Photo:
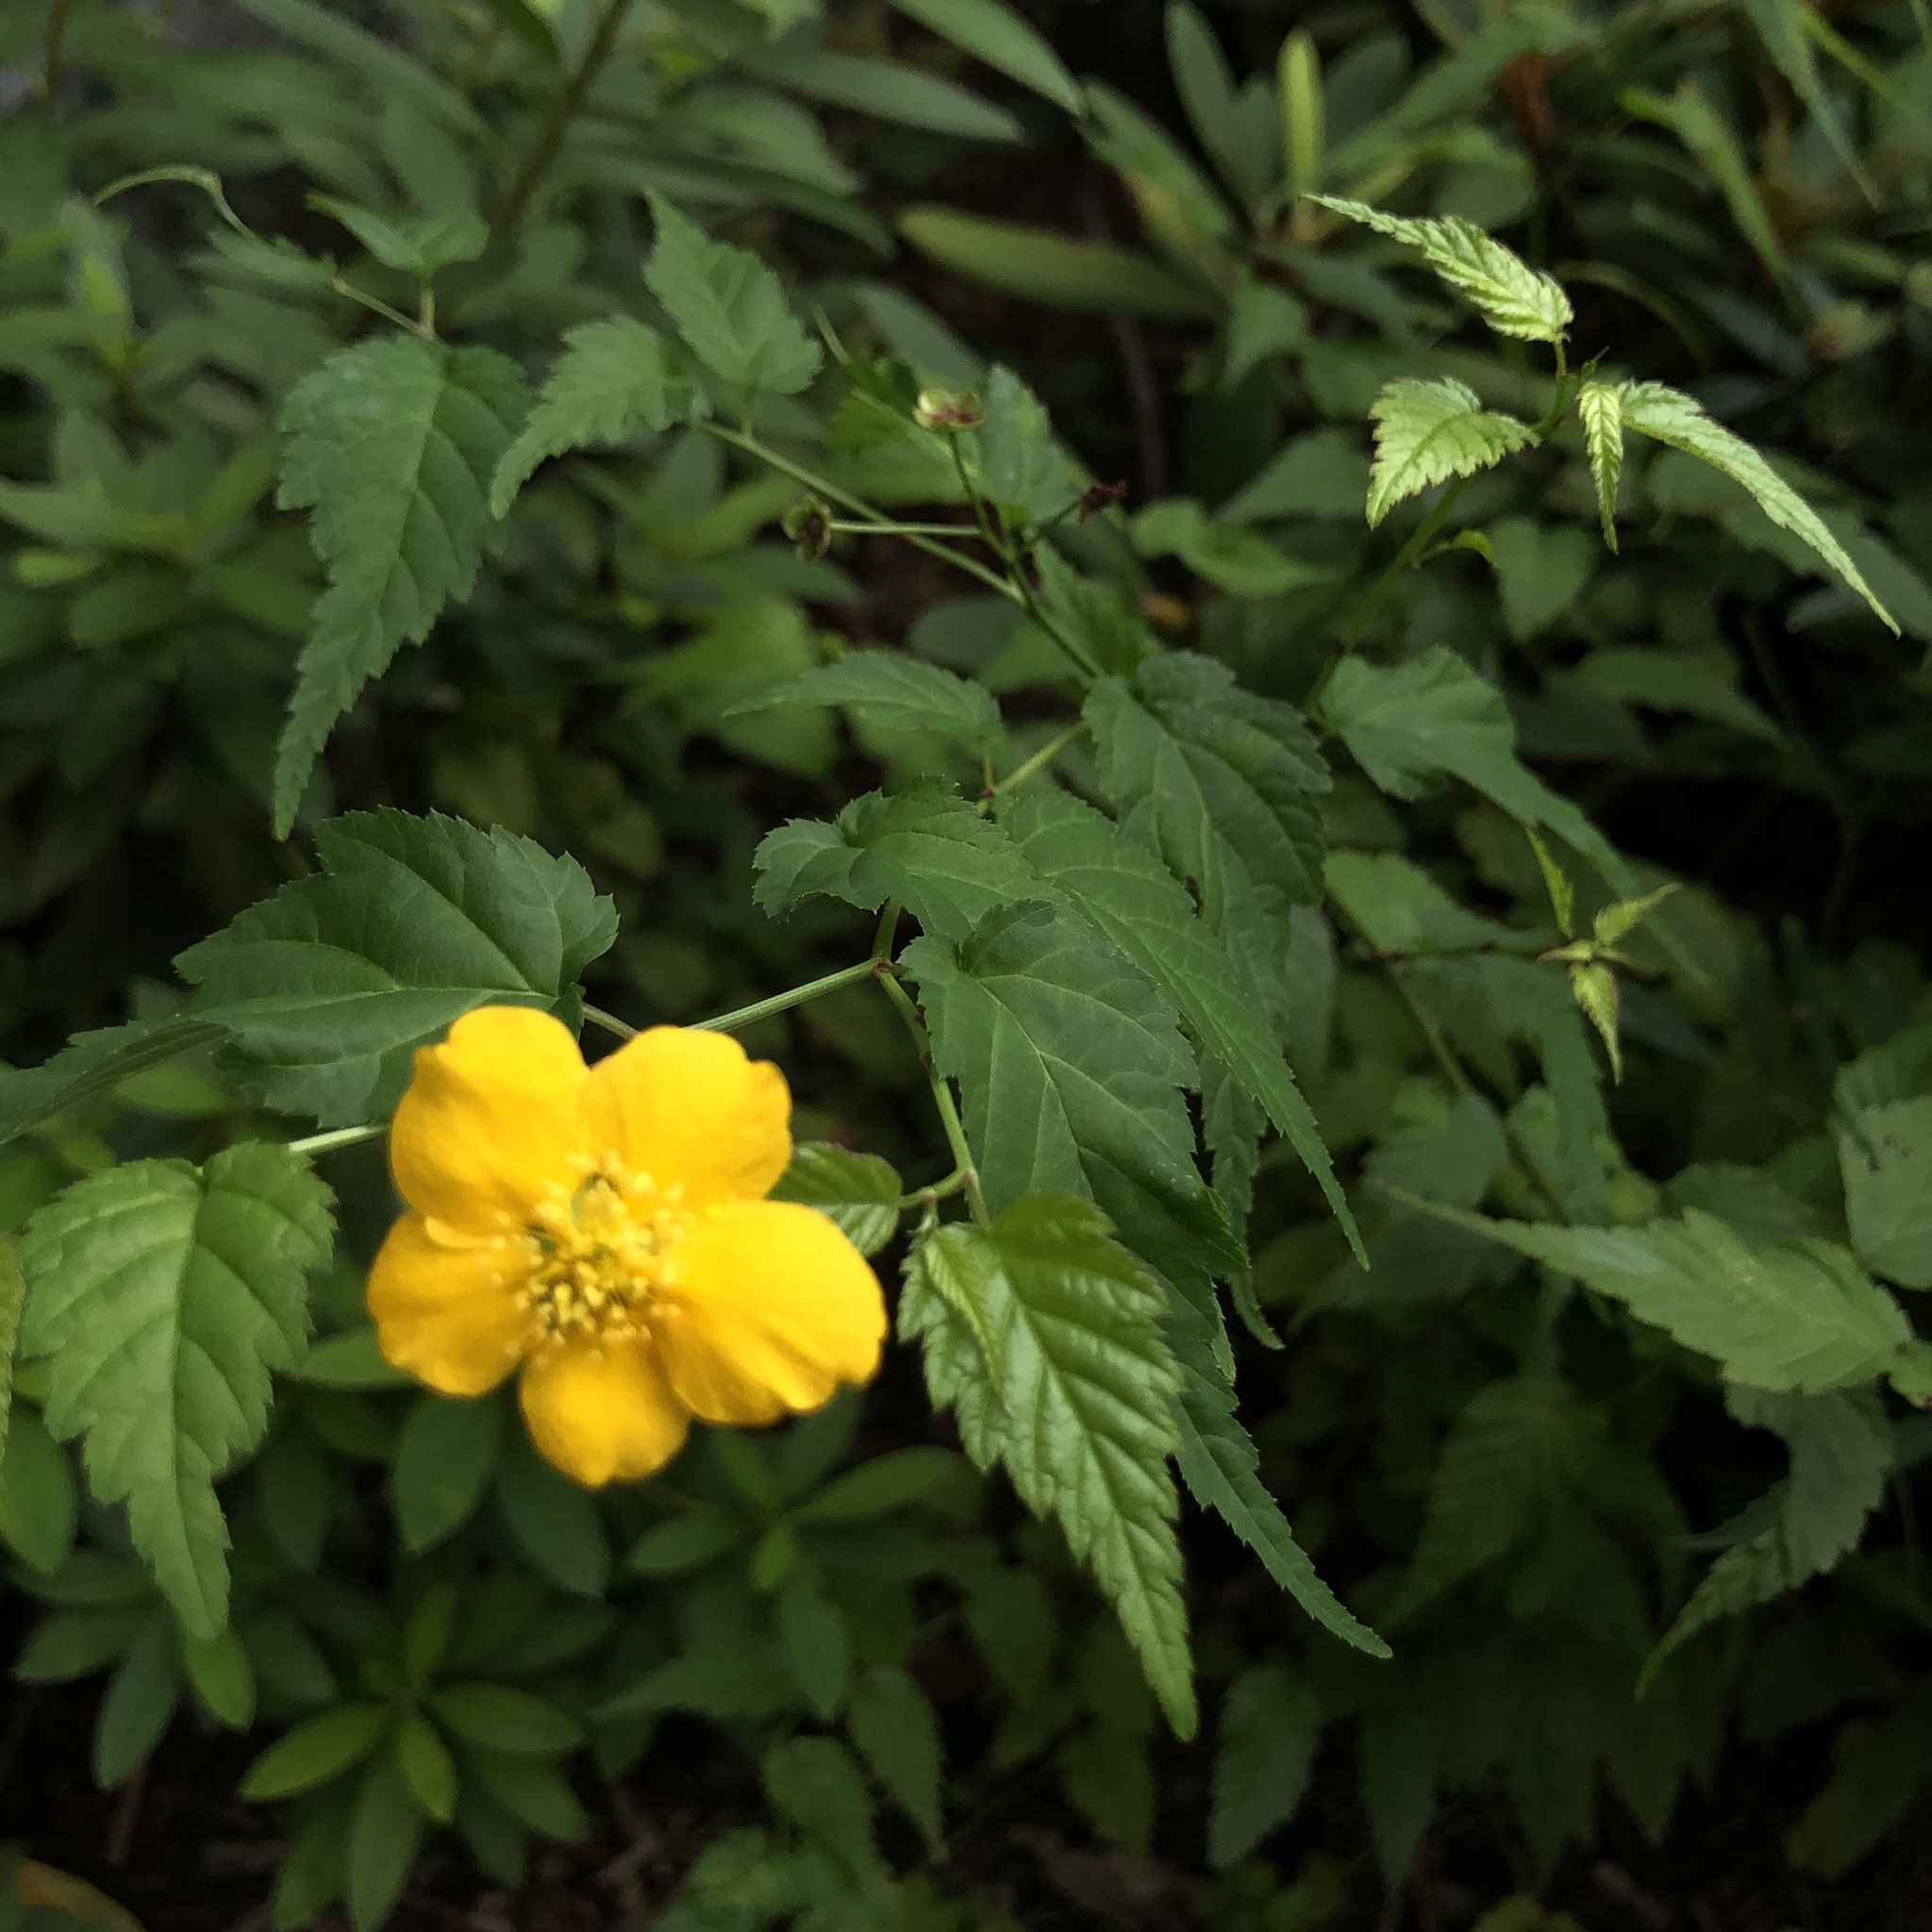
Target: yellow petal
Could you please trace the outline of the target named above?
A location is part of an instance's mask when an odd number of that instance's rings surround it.
[[[615,1480],[635,1480],[653,1474],[676,1453],[686,1437],[690,1418],[643,1343],[624,1341],[602,1346],[574,1344],[545,1349],[527,1364],[520,1384],[520,1401],[532,1439],[540,1452],[565,1475],[591,1489]]]
[[[483,1230],[525,1221],[530,1204],[550,1182],[574,1183],[571,1156],[580,1150],[577,1113],[586,1071],[570,1031],[549,1014],[524,1008],[485,1007],[458,1019],[443,1043],[417,1051],[413,1078],[396,1110],[389,1145],[397,1187],[411,1208],[453,1228]]]
[[[683,1404],[707,1422],[757,1425],[824,1405],[841,1384],[864,1383],[876,1372],[887,1324],[882,1291],[869,1265],[829,1218],[803,1205],[759,1202],[733,1204],[702,1216],[675,1250],[676,1279],[665,1297],[654,1331],[672,1386]]]
[[[442,1393],[457,1396],[479,1395],[503,1381],[525,1350],[530,1335],[529,1316],[515,1301],[515,1283],[502,1274],[503,1253],[495,1243],[440,1239],[423,1216],[411,1212],[397,1220],[375,1257],[367,1283],[367,1303],[383,1356],[394,1366]]]
[[[727,1035],[697,1029],[659,1027],[647,1030],[591,1068],[584,1092],[584,1136],[596,1149],[611,1151],[631,1172],[648,1174],[661,1189],[681,1186],[691,1206],[763,1198],[791,1163],[790,1092],[776,1066],[749,1060],[741,1045]]]

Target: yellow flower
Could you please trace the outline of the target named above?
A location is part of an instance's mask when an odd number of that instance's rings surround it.
[[[368,1301],[382,1353],[394,1365],[445,1395],[479,1396],[522,1366],[520,1402],[536,1446],[560,1471],[589,1487],[651,1474],[681,1447],[691,1419],[757,1425],[824,1405],[841,1384],[862,1383],[875,1374],[886,1326],[883,1294],[869,1265],[829,1218],[810,1208],[764,1200],[791,1160],[790,1095],[782,1074],[723,1034],[670,1027],[651,1028],[589,1070],[565,1026],[532,1009],[491,1007],[459,1018],[442,1044],[422,1049],[391,1130],[391,1166],[408,1209],[387,1237],[369,1274]]]

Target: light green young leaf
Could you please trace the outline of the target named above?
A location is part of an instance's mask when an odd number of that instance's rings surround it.
[[[1017,10],[999,0],[891,0],[891,5],[936,34],[1076,116],[1082,109],[1082,90],[1049,43]]]
[[[1603,1041],[1609,1059],[1613,1080],[1621,1083],[1623,1068],[1620,1038],[1621,989],[1613,969],[1599,961],[1571,961],[1568,970],[1569,982],[1578,1007]]]
[[[1570,301],[1559,284],[1551,275],[1533,270],[1507,247],[1471,223],[1458,217],[1401,218],[1353,200],[1316,194],[1309,199],[1417,250],[1440,277],[1467,298],[1493,330],[1519,338],[1552,342],[1561,341],[1574,316]]]
[[[1296,708],[1242,691],[1221,662],[1197,654],[1152,656],[1129,680],[1103,679],[1091,689],[1083,712],[1093,730],[1103,786],[1118,810],[1149,812],[1158,848],[1177,875],[1196,885],[1210,921],[1223,925],[1233,899],[1262,884],[1288,904],[1316,904],[1323,894],[1320,800],[1333,780]]]
[[[755,858],[760,875],[754,896],[768,910],[782,910],[815,893],[836,897],[875,910],[889,899],[901,901],[927,932],[950,941],[961,941],[985,916],[1001,908],[1051,896],[1043,883],[1000,827],[981,816],[955,791],[935,783],[903,794],[868,793],[848,806],[834,824],[793,820],[766,837]]]
[[[968,1450],[984,1468],[997,1456],[1029,1510],[1058,1520],[1075,1557],[1088,1564],[1111,1602],[1176,1733],[1191,1738],[1197,1724],[1174,1518],[1178,1506],[1168,1460],[1177,1442],[1169,1413],[1177,1375],[1160,1327],[1165,1296],[1111,1235],[1105,1216],[1084,1201],[1043,1193],[1014,1203],[986,1226],[943,1225],[920,1243],[909,1265],[902,1322],[914,1334],[942,1301],[927,1284],[935,1263],[968,1286],[995,1360],[975,1369],[982,1389],[996,1387],[1001,1422],[991,1435],[969,1434]]]
[[[1002,729],[998,706],[986,689],[927,661],[887,650],[858,650],[735,705],[727,715],[746,714],[786,705],[847,705],[879,726],[905,731],[933,732],[959,740],[977,749],[994,745]]]
[[[1614,553],[1619,547],[1614,512],[1624,458],[1622,387],[1592,380],[1584,381],[1577,393],[1576,406],[1585,439],[1587,454],[1595,489],[1605,541]]]
[[[564,350],[532,407],[527,421],[496,467],[491,489],[491,514],[502,518],[525,482],[544,459],[575,448],[621,442],[641,429],[658,431],[708,413],[708,401],[679,368],[675,351],[661,334],[631,317],[613,316],[579,325],[565,334]]]
[[[1715,1358],[1727,1377],[1764,1391],[1811,1393],[1864,1382],[1888,1372],[1912,1339],[1909,1325],[1896,1302],[1837,1243],[1815,1238],[1775,1243],[1748,1240],[1728,1224],[1698,1208],[1635,1227],[1558,1226],[1486,1219],[1418,1202],[1435,1215],[1494,1240],[1624,1304],[1636,1318],[1665,1329],[1684,1347]]]
[[[1635,931],[1657,907],[1679,889],[1678,882],[1673,881],[1640,896],[1622,899],[1603,908],[1594,917],[1592,930],[1594,942],[1599,946],[1613,947]]]
[[[863,1256],[871,1257],[884,1247],[898,1230],[902,1180],[891,1164],[876,1155],[858,1154],[827,1142],[808,1142],[796,1146],[791,1162],[773,1191],[773,1198],[804,1204],[829,1216]]]
[[[1074,914],[1037,904],[993,913],[955,951],[927,938],[907,948],[902,962],[918,983],[939,1069],[960,1083],[967,1133],[986,1195],[996,1210],[1032,1192],[1054,1190],[1092,1199],[1105,1211],[1128,1248],[1215,1322],[1214,1281],[1238,1272],[1243,1258],[1194,1160],[1194,1133],[1183,1094],[1196,1080],[1193,1058],[1168,1007],[1146,977]]]
[[[1865,1525],[1882,1501],[1892,1460],[1890,1433],[1874,1402],[1848,1395],[1828,1394],[1756,1402],[1743,1419],[1759,1422],[1784,1437],[1790,1454],[1790,1474],[1766,1499],[1776,1511],[1769,1527],[1727,1548],[1707,1571],[1643,1667],[1640,1693],[1667,1657],[1703,1628],[1793,1591],[1813,1576],[1827,1573],[1857,1543]]]
[[[1805,501],[1747,441],[1707,416],[1696,400],[1664,384],[1624,383],[1620,390],[1623,425],[1701,459],[1743,487],[1773,523],[1805,541],[1897,635],[1900,626],[1878,598],[1841,544]]]
[[[1202,1045],[1266,1111],[1317,1182],[1353,1244],[1359,1241],[1355,1223],[1310,1111],[1289,1068],[1274,1015],[1276,1002],[1245,955],[1221,943],[1196,914],[1189,894],[1158,858],[1090,807],[1063,793],[1039,792],[1004,801],[998,816],[1022,856],[1052,895],[1080,913],[1156,983]]]
[[[578,976],[616,938],[615,911],[575,860],[554,857],[534,841],[438,815],[418,818],[388,808],[327,821],[316,832],[322,874],[288,885],[176,959],[177,970],[197,988],[188,1016],[219,1025],[232,1036],[238,1058],[262,1080],[270,1106],[334,1124],[360,1124],[388,1110],[407,1084],[410,1053],[474,1007],[495,1003],[541,1007],[575,1026],[580,1016]]]
[[[1174,1413],[1178,1435],[1177,1465],[1189,1490],[1197,1502],[1219,1516],[1261,1561],[1272,1578],[1320,1625],[1346,1644],[1380,1659],[1390,1656],[1388,1643],[1352,1614],[1318,1574],[1311,1560],[1300,1547],[1280,1507],[1260,1478],[1258,1450],[1236,1418],[1234,1391],[1214,1360],[1208,1329],[1191,1310],[1180,1305],[1170,1308],[1169,1334],[1180,1380]]]
[[[1545,828],[1589,858],[1620,892],[1636,890],[1629,869],[1576,805],[1554,792],[1519,761],[1514,747],[1514,730],[1503,694],[1452,651],[1440,645],[1404,663],[1384,667],[1352,656],[1338,668],[1322,703],[1323,713],[1378,788],[1402,800],[1416,798],[1438,773],[1458,777],[1524,825]]]
[[[1367,519],[1372,527],[1379,525],[1396,504],[1453,476],[1468,476],[1537,441],[1534,431],[1514,417],[1484,409],[1475,392],[1455,377],[1435,379],[1400,378],[1384,386],[1370,410],[1375,426],[1375,453],[1367,502]]]
[[[1574,887],[1550,852],[1546,843],[1532,826],[1526,830],[1548,892],[1557,926],[1564,939],[1569,940],[1574,937]]]
[[[84,1437],[89,1485],[104,1503],[126,1502],[132,1536],[191,1636],[211,1637],[225,1625],[227,1601],[226,1537],[213,1482],[260,1440],[266,1426],[271,1370],[291,1365],[308,1328],[303,1275],[328,1255],[334,1235],[329,1193],[300,1157],[263,1142],[226,1148],[199,1171],[183,1161],[146,1160],[101,1172],[75,1184],[30,1221],[21,1255],[29,1287],[22,1340],[25,1352],[48,1363],[44,1421],[61,1440]]]
[[[750,252],[709,238],[660,194],[649,195],[657,238],[644,272],[645,283],[664,308],[691,351],[720,378],[743,390],[792,393],[804,389],[819,372],[823,352],[791,312],[782,284],[774,272]]]
[[[1208,1829],[1208,1858],[1218,1870],[1238,1863],[1292,1817],[1306,1790],[1322,1725],[1321,1701],[1307,1682],[1286,1665],[1265,1665],[1246,1670],[1229,1688],[1222,1710]]]
[[[525,411],[524,377],[509,358],[480,347],[453,348],[400,334],[339,352],[296,386],[281,421],[291,437],[277,499],[281,507],[311,509],[311,541],[328,575],[328,587],[315,608],[276,760],[274,804],[276,833],[286,837],[326,737],[367,681],[381,675],[402,642],[422,641],[446,603],[472,588],[491,525],[486,491]]]

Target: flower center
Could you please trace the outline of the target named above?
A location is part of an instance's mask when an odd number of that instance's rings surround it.
[[[660,1292],[675,1282],[675,1246],[692,1217],[681,1203],[681,1189],[659,1191],[648,1175],[600,1167],[573,1189],[558,1182],[549,1187],[522,1233],[524,1281],[518,1297],[540,1329],[539,1345],[576,1341],[598,1342],[645,1333]]]

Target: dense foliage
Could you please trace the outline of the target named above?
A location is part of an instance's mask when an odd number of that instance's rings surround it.
[[[1411,1888],[1436,1924],[1563,1925],[1580,1847],[1677,1843],[1686,1819],[1742,1816],[1763,1898],[1890,1869],[1932,1767],[1931,1596],[1915,1524],[1932,1376],[1913,1302],[1932,1282],[1932,1001],[1920,837],[1932,807],[1932,22],[1920,0],[1377,8],[959,0],[252,0],[194,10],[52,0],[0,20],[0,60],[25,86],[0,127],[0,1605],[18,1640],[0,1781],[0,1923],[119,1923],[47,1862],[87,1858],[8,1758],[85,1734],[97,1784],[240,1776],[277,1925],[379,1924],[419,1894],[567,1871],[679,1932],[1191,1923],[1268,1932],[1354,1923]],[[376,1347],[363,1275],[395,1208],[379,1144],[419,1047],[481,1005],[541,1007],[602,1046],[658,1024],[724,1026],[790,1076],[799,1147],[778,1192],[828,1213],[893,1286],[897,1339],[874,1387],[769,1433],[703,1428],[661,1478],[586,1491],[534,1452],[505,1393],[460,1401],[411,1387]],[[161,1928],[181,1903],[131,1867],[113,1880]]]

